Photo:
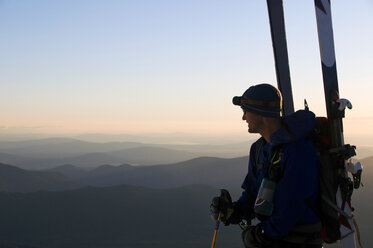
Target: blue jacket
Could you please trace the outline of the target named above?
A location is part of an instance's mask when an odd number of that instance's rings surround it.
[[[280,180],[277,185],[274,197],[274,209],[272,215],[268,217],[256,216],[262,223],[262,228],[266,236],[276,239],[279,239],[285,236],[297,225],[304,225],[317,223],[319,220],[313,211],[304,200],[309,199],[314,205],[318,194],[318,176],[319,160],[315,149],[311,141],[307,139],[316,122],[314,114],[310,111],[300,110],[293,114],[282,119],[285,124],[281,128],[271,135],[269,143],[264,142],[259,155],[259,163],[269,163],[275,146],[282,145],[282,153],[280,164],[282,175]],[[256,169],[256,142],[251,146],[248,171],[242,186],[244,190],[238,202],[244,212],[251,212],[263,178],[267,175],[267,169]]]

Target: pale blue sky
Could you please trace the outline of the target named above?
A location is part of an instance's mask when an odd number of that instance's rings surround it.
[[[62,1],[40,0],[2,0],[0,4],[0,82],[2,86],[0,93],[1,133],[151,133],[168,132],[238,134],[245,132],[245,123],[240,123],[241,111],[230,104],[232,96],[240,94],[252,84],[266,82],[276,85],[274,65],[267,10],[265,0],[122,0],[68,0]],[[373,0],[333,0],[332,5],[333,24],[335,36],[337,64],[341,96],[352,101],[354,109],[348,113],[345,122],[345,133],[351,135],[372,135],[373,118],[371,97],[373,77],[372,69],[373,47]],[[314,7],[312,0],[284,0],[287,37],[295,104],[297,109],[302,108],[303,99],[307,98],[311,108],[319,115],[325,114],[324,100]]]

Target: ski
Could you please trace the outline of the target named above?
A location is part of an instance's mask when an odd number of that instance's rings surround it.
[[[343,126],[342,119],[344,116],[344,111],[346,107],[351,108],[352,106],[348,100],[339,98],[339,94],[335,54],[333,32],[332,24],[330,0],[314,0],[316,14],[317,26],[321,59],[323,80],[328,122],[331,138],[332,147],[331,152],[335,159],[339,181],[339,187],[336,196],[338,206],[341,211],[338,217],[341,224],[340,230],[341,236],[340,245],[344,248],[352,248],[356,247],[355,236],[355,230],[352,216],[351,197],[354,185],[347,173],[347,160],[351,157],[355,155],[355,146],[344,145]]]
[[[283,4],[282,0],[267,0],[267,4],[270,24],[271,33],[275,62],[276,73],[278,88],[282,94],[283,100],[283,116],[288,115],[294,112],[294,108],[289,66],[287,47],[285,27],[284,18],[283,8]]]

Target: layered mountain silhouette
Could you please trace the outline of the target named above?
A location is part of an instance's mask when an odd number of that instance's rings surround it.
[[[71,189],[81,187],[82,185],[76,181],[69,178],[59,173],[43,171],[30,171],[21,169],[14,166],[4,164],[0,163],[0,191],[15,192],[32,192],[42,190],[46,190],[50,191]]]
[[[230,188],[239,187],[245,176],[247,171],[247,157],[243,157],[231,159],[226,159],[207,157],[198,158],[179,163],[168,165],[142,166],[138,166],[122,165],[117,167],[109,166],[103,166],[89,172],[85,175],[79,178],[74,178],[79,182],[83,184],[95,186],[110,186],[124,184],[161,188],[165,188],[176,187],[195,184],[204,184],[217,187],[225,187]]]
[[[220,187],[230,189],[234,200],[239,196],[241,183],[247,171],[247,156],[232,158],[198,157],[181,162],[169,163],[155,163],[150,166],[135,166],[139,156],[144,155],[144,161],[155,151],[153,155],[155,160],[160,153],[172,157],[172,151],[180,152],[185,155],[184,145],[180,145],[177,150],[166,147],[152,147],[135,144],[128,144],[135,146],[121,149],[111,149],[117,145],[112,144],[111,148],[101,152],[91,150],[73,157],[60,158],[51,170],[32,170],[20,168],[11,163],[0,163],[0,247],[31,247],[72,248],[127,247],[131,248],[206,247],[210,245],[214,224],[209,217],[209,207],[212,197],[219,194]],[[370,229],[373,222],[371,195],[373,194],[373,185],[370,179],[373,175],[373,156],[361,160],[364,167],[362,180],[364,187],[354,191],[353,200],[354,213],[360,228],[364,247],[373,247],[373,242],[370,238]],[[221,225],[216,247],[242,247],[239,228],[235,226],[226,227]],[[19,144],[0,143],[0,160],[7,158],[30,161],[30,157],[23,157],[26,153],[11,154],[12,149],[19,149]],[[77,166],[74,162],[78,157],[81,161],[95,160],[99,166]],[[100,160],[101,155],[116,158],[119,165],[113,165]],[[42,166],[35,164],[31,167],[25,164],[25,168],[52,168],[50,163]],[[28,145],[51,146],[51,140],[41,140],[38,144]],[[61,147],[72,140],[57,140],[52,141]],[[131,154],[135,159],[130,163],[121,162],[124,157],[128,159]],[[34,157],[35,161],[54,161],[54,157],[40,160]],[[191,148],[188,155],[195,154]]]
[[[135,165],[143,165],[168,164],[180,162],[190,159],[205,156],[230,158],[246,155],[249,147],[249,142],[243,143],[224,145],[184,145],[162,144],[145,144],[134,142],[119,142],[97,143],[71,139],[54,138],[50,139],[10,142],[0,142],[0,162],[7,164],[11,164],[26,169],[41,169],[52,168],[64,164],[73,164],[80,167],[93,168],[103,164],[121,165],[125,163]]]
[[[3,153],[0,153],[0,161],[3,163],[12,164],[25,169],[43,169],[52,168],[64,164],[73,164],[79,167],[92,169],[103,164],[119,165],[125,163],[145,165],[151,165],[152,160],[155,164],[180,162],[192,158],[198,157],[198,155],[189,152],[173,150],[172,149],[153,147],[137,147],[139,148],[134,148],[108,152],[100,152],[88,153],[72,157],[46,158],[42,159],[38,159]]]
[[[46,170],[46,171],[55,172],[63,175],[66,176],[71,179],[75,179],[83,177],[87,174],[88,170],[87,169],[83,169],[74,165],[68,164],[64,164],[51,169]]]
[[[30,140],[22,141],[4,142],[0,142],[0,151],[5,153],[21,155],[26,156],[32,158],[46,158],[67,157],[71,157],[80,155],[88,153],[92,153],[101,152],[103,153],[112,151],[117,150],[143,146],[143,143],[131,142],[115,142],[99,143],[89,142],[68,138],[48,138],[50,139]]]
[[[121,185],[107,188],[96,188],[90,187],[72,191],[58,192],[18,193],[0,193],[0,241],[15,242],[42,247],[59,248],[92,248],[105,247],[164,248],[172,247],[187,248],[193,247],[197,248],[208,247],[211,241],[214,223],[209,217],[208,211],[211,198],[220,192],[210,187],[197,185],[180,188],[163,190]],[[229,228],[222,227],[219,236],[219,247],[228,247],[235,248],[242,247],[240,236],[240,230],[237,226]]]
[[[166,188],[177,187],[196,184],[203,184],[216,187],[233,188],[239,188],[246,174],[247,168],[247,157],[228,159],[205,157],[198,158],[174,164],[147,166],[135,166],[124,164],[118,166],[108,165],[104,165],[92,170],[86,170],[70,164],[59,166],[52,169],[40,171],[34,171],[26,170],[13,166],[4,164],[0,164],[0,191],[25,192],[29,192],[41,190],[64,190],[71,189],[83,186],[97,186],[102,187],[126,184],[137,186],[144,186],[156,188]]]
[[[120,186],[102,188],[88,187],[75,190],[60,192],[12,193],[0,193],[0,242],[8,244],[18,243],[30,247],[70,248],[77,247],[83,248],[114,247],[152,248],[191,247],[200,248],[209,246],[211,241],[214,226],[214,222],[209,218],[208,208],[212,197],[220,193],[216,188],[201,185],[197,185],[168,189],[156,189],[122,185]],[[217,247],[230,247],[235,248],[242,247],[240,234],[241,230],[236,226],[220,226]],[[370,206],[362,198],[359,202],[359,210],[356,214],[360,225],[363,245],[370,248],[372,244],[369,234],[372,217],[371,212],[364,212]],[[237,194],[233,194],[233,199],[237,199]],[[336,247],[331,244],[324,247]]]

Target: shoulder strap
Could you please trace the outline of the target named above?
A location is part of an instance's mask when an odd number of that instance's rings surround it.
[[[270,163],[266,165],[267,164],[263,164],[259,163],[259,159],[262,148],[265,142],[264,138],[262,137],[256,142],[255,147],[255,156],[256,170],[259,170],[268,168],[268,176],[273,180],[277,182],[280,180],[282,175],[281,170],[280,162],[282,158],[283,150],[283,145],[280,145],[274,148]]]
[[[259,164],[259,159],[261,151],[265,141],[263,137],[262,137],[258,139],[255,145],[255,161],[256,169],[258,170],[263,168],[263,164]]]
[[[277,182],[281,179],[282,175],[281,168],[281,164],[280,162],[282,158],[283,152],[283,145],[279,145],[273,149],[273,152],[271,160],[269,167],[268,174],[269,178],[274,181]]]

